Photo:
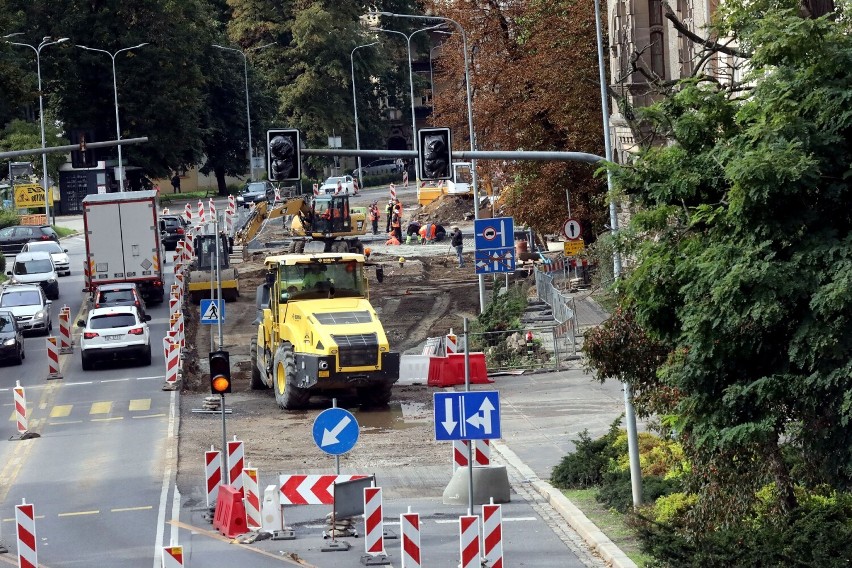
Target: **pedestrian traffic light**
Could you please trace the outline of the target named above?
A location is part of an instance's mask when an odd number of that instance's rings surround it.
[[[418,147],[420,178],[424,180],[447,180],[452,179],[451,170],[451,132],[449,128],[426,128],[418,130]]]
[[[299,129],[269,129],[267,133],[267,149],[268,179],[272,181],[298,181],[301,177],[301,139]]]
[[[210,383],[212,394],[225,394],[231,392],[231,373],[228,351],[219,351],[209,352]]]

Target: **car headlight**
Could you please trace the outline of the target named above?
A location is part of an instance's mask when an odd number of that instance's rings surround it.
[[[16,339],[14,338],[10,338],[3,341],[3,343],[4,346],[10,346],[15,345],[16,341]]]
[[[46,319],[48,313],[46,309],[41,309],[43,310],[39,310],[34,316],[34,319],[41,320]]]

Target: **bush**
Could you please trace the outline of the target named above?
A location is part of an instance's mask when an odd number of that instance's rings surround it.
[[[623,471],[609,472],[604,475],[595,499],[609,507],[623,513],[630,511],[633,505],[631,479],[629,470]],[[646,504],[652,504],[660,497],[672,494],[680,490],[680,484],[673,480],[664,479],[658,476],[643,476],[642,483],[642,501]]]
[[[558,465],[554,467],[551,476],[551,482],[554,486],[562,488],[587,488],[599,485],[603,481],[603,477],[609,466],[610,461],[618,457],[614,450],[613,442],[619,435],[618,427],[620,418],[611,425],[609,433],[595,440],[591,440],[587,429],[580,433],[578,440],[573,440],[576,447],[574,453],[566,455]]]
[[[20,218],[18,214],[13,210],[9,209],[0,209],[0,229],[9,226],[16,225],[20,223]]]

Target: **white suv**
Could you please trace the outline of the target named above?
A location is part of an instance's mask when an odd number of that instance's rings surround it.
[[[0,288],[0,309],[7,310],[13,314],[19,327],[23,332],[32,331],[39,331],[47,335],[52,331],[52,321],[50,311],[51,301],[47,299],[46,295],[40,286],[36,284],[19,284],[17,285],[6,285]]]
[[[149,327],[147,323],[151,319],[148,315],[140,316],[135,306],[113,306],[115,307],[97,308],[90,310],[86,321],[78,320],[77,326],[83,328],[80,341],[82,365],[83,370],[92,370],[95,360],[119,360],[129,357],[135,358],[146,366],[151,364],[151,352]]]
[[[59,298],[59,289],[58,278],[51,254],[45,251],[34,251],[32,252],[21,252],[15,258],[13,268],[6,272],[12,284],[40,284],[48,298],[54,300]]]

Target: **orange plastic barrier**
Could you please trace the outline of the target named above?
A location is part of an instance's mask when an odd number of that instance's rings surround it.
[[[231,485],[220,485],[218,494],[213,525],[215,529],[228,538],[233,538],[248,532],[246,520],[246,513],[243,501],[243,497],[240,490]]]
[[[430,358],[427,385],[435,387],[442,387],[463,385],[465,381],[465,369],[464,352],[463,353],[449,354],[445,357],[436,356]],[[484,353],[480,352],[470,352],[469,356],[470,360],[470,384],[486,384],[494,382],[488,378]]]

